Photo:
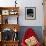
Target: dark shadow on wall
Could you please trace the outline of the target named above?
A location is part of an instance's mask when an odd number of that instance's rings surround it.
[[[29,28],[31,28],[35,31],[40,42],[43,43],[43,33],[42,26],[21,26],[20,29],[19,33],[19,37],[20,43],[22,39],[26,30]]]

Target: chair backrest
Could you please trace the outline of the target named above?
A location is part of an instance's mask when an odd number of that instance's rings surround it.
[[[25,33],[23,38],[22,39],[22,44],[21,42],[22,46],[26,46],[25,41],[25,39],[28,39],[29,37],[36,36],[36,34],[32,28],[28,28]]]

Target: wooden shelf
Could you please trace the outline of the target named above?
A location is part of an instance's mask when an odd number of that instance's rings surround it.
[[[11,41],[2,41],[6,43],[11,42],[9,43],[15,42],[19,42],[19,40],[14,40],[16,41],[9,40]]]
[[[2,14],[3,16],[2,11],[7,11],[4,13],[8,12],[7,15],[12,15],[9,13],[11,12],[15,14],[11,14],[13,15],[18,15],[19,7],[0,7],[0,14]],[[16,14],[14,12],[18,12]],[[5,13],[4,15],[6,15]]]
[[[4,42],[5,41],[1,42],[1,44],[0,45],[5,46],[18,46],[18,43],[20,42],[16,41],[6,41]]]
[[[1,10],[10,9],[11,10],[12,9],[16,9],[16,10],[20,8],[18,7],[0,7]]]
[[[6,28],[9,28],[13,30],[13,32],[15,28],[17,31],[18,32],[20,28],[19,24],[0,24],[1,31]]]
[[[15,36],[13,37],[13,39],[10,39],[9,41],[6,40],[6,41],[3,39],[2,34],[4,29],[8,28],[7,29],[12,29],[10,31],[14,31],[14,35],[15,35],[15,33],[18,33],[19,30],[20,28],[19,24],[18,24],[18,17],[19,17],[19,7],[0,7],[0,17],[2,18],[0,20],[1,20],[1,24],[0,23],[1,41],[0,41],[0,46],[18,46],[18,43],[19,42],[18,39],[17,39],[17,42],[15,38],[15,41],[13,41],[13,40]],[[8,24],[8,20],[7,17],[9,17],[9,16],[14,16],[15,17],[17,16],[17,24]],[[17,38],[19,38],[16,36]],[[6,19],[5,18],[6,18]],[[15,22],[16,22],[16,21]],[[4,35],[4,34],[3,34]],[[7,35],[8,35],[8,34]],[[13,34],[12,34],[13,35]],[[17,34],[16,35],[17,35]],[[12,37],[11,37],[12,38]]]
[[[17,16],[17,24],[18,24],[18,16],[19,16],[19,7],[0,7],[0,16],[1,16],[1,22],[3,25],[6,22],[5,20],[5,17],[14,16],[16,17]],[[8,18],[6,19],[8,24]],[[3,23],[3,22],[5,22]],[[4,20],[4,21],[3,20]]]

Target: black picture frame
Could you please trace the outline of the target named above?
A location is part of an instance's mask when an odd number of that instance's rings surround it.
[[[28,20],[35,20],[36,18],[36,7],[25,7],[25,19]]]

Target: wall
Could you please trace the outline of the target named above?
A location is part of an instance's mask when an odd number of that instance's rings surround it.
[[[43,26],[43,11],[42,0],[37,0],[39,1],[35,0],[34,1],[32,0],[20,0],[22,1],[17,1],[19,2],[21,6],[20,11],[20,16],[19,21],[20,20],[20,24],[23,26]],[[25,20],[25,7],[36,7],[36,20]],[[21,18],[21,21],[20,19],[20,18]]]
[[[34,27],[32,27],[37,32],[37,34],[41,42],[42,41],[43,35],[42,33],[43,33],[42,27],[38,27],[38,26],[44,26],[44,22],[43,21],[44,20],[44,16],[43,16],[43,5],[42,5],[43,0],[17,0],[17,2],[19,7],[19,14],[20,16],[19,16],[19,24],[20,24],[20,26],[34,26]],[[36,20],[25,20],[25,7],[36,7]],[[15,3],[14,2],[15,0],[0,0],[0,6],[3,7],[5,6],[5,7],[15,6]],[[21,27],[21,30],[20,30],[20,36],[22,36],[24,32],[23,31],[25,31],[25,29],[23,29],[28,27]],[[11,20],[12,17],[10,15],[9,20]],[[15,20],[15,16],[13,20]],[[20,37],[21,39],[22,37]],[[12,21],[15,22],[15,21]],[[10,21],[9,21],[10,22]],[[36,26],[36,27],[35,26]],[[22,30],[22,31],[21,31]],[[21,34],[22,34],[22,35]]]
[[[42,4],[43,0],[37,0],[39,1],[35,0],[34,1],[32,0],[17,0],[18,5],[20,9],[19,10],[19,16],[20,14],[19,19],[19,24],[22,26],[43,26],[44,22],[43,24],[43,16],[44,18],[43,13],[43,5]],[[25,7],[36,7],[36,20],[25,20]],[[15,6],[15,5],[14,1],[16,0],[8,0],[10,1],[6,0],[0,0],[0,6],[4,7],[5,5],[5,7],[9,6],[7,7],[11,6]],[[9,18],[9,20],[10,20],[10,19]]]

